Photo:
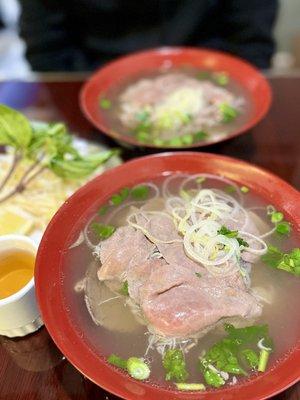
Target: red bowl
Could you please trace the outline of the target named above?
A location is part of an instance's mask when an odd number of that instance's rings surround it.
[[[116,140],[134,145],[155,148],[159,148],[159,146],[148,144],[142,144],[133,137],[119,133],[111,128],[105,117],[105,113],[99,106],[99,95],[107,93],[111,88],[115,87],[123,81],[139,75],[142,73],[160,68],[168,63],[174,67],[186,66],[187,65],[206,70],[227,72],[229,76],[239,83],[248,95],[253,105],[253,109],[247,121],[241,126],[235,129],[229,134],[224,137],[195,143],[184,148],[200,147],[226,140],[244,133],[249,130],[259,122],[266,114],[270,107],[272,98],[270,85],[263,75],[254,67],[243,60],[225,53],[205,49],[166,47],[136,53],[122,57],[108,64],[96,71],[84,85],[80,95],[80,103],[82,111],[91,123],[102,132]]]
[[[243,384],[205,393],[185,393],[170,390],[134,380],[111,366],[96,352],[78,328],[73,325],[69,317],[70,307],[66,302],[63,292],[65,278],[70,272],[64,261],[67,249],[74,240],[74,225],[77,232],[83,227],[84,222],[75,223],[81,219],[85,220],[97,208],[123,187],[132,185],[149,180],[166,172],[176,172],[193,173],[208,172],[224,176],[246,186],[285,213],[286,218],[291,221],[298,234],[300,234],[300,193],[279,178],[264,170],[239,160],[217,155],[188,152],[177,153],[164,153],[136,159],[104,173],[87,184],[73,195],[59,210],[50,223],[44,235],[38,252],[35,273],[36,292],[43,320],[50,334],[57,345],[72,364],[87,377],[103,388],[126,399],[161,400],[187,399],[224,400],[251,400],[264,399],[285,389],[296,382],[300,376],[300,340],[289,354],[275,366],[262,375],[253,377]]]

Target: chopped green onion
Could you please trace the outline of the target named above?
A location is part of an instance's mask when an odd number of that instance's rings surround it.
[[[226,86],[229,82],[229,78],[227,73],[223,72],[219,72],[221,73],[217,73],[213,74],[213,78],[215,82],[222,86]]]
[[[274,224],[282,221],[284,217],[283,213],[279,212],[276,211],[271,214],[271,222],[274,223]]]
[[[112,104],[110,100],[105,98],[101,98],[103,99],[100,99],[100,107],[105,110],[107,110],[111,108]]]
[[[168,145],[174,147],[178,147],[182,146],[182,141],[181,137],[175,137],[173,138],[168,141]]]
[[[114,226],[110,225],[106,225],[99,223],[93,223],[91,226],[93,230],[98,236],[99,238],[103,240],[108,238],[114,233],[116,228]]]
[[[204,384],[198,383],[175,383],[176,386],[178,390],[187,391],[197,391],[204,390],[206,389]]]
[[[232,121],[237,117],[238,113],[236,109],[231,106],[227,103],[224,102],[224,103],[219,104],[219,109],[221,113],[223,118],[223,122],[227,123]]]
[[[290,223],[286,221],[281,221],[283,222],[278,223],[276,227],[276,232],[280,234],[281,235],[289,235],[291,230],[291,228]]]
[[[200,176],[195,179],[196,183],[200,184],[204,182],[206,179],[205,177],[201,176]]]
[[[122,369],[126,370],[127,368],[127,360],[124,359],[114,354],[112,354],[108,357],[107,361],[111,364]]]
[[[156,146],[164,146],[165,144],[165,143],[162,139],[158,138],[154,138],[156,139],[153,139],[153,144]]]
[[[199,79],[200,80],[209,79],[210,75],[210,72],[206,71],[202,71],[198,72],[196,76],[198,80]]]
[[[144,200],[148,197],[149,191],[149,187],[145,185],[141,185],[134,187],[131,191],[131,196],[135,199],[140,200]]]
[[[229,185],[225,187],[225,191],[228,193],[232,193],[236,192],[236,187],[232,185]]]
[[[149,378],[150,374],[150,369],[148,365],[140,358],[134,357],[130,357],[127,361],[127,370],[130,376],[138,380],[144,380]]]
[[[187,135],[183,135],[181,138],[183,144],[188,145],[192,144],[194,139],[194,138],[192,134],[185,134]]]
[[[250,189],[248,187],[244,186],[243,186],[240,188],[241,192],[245,194],[249,192]]]
[[[194,134],[194,141],[197,142],[203,140],[205,140],[208,136],[209,135],[205,132],[203,131],[199,131],[195,133]]]
[[[183,189],[181,189],[179,193],[181,198],[182,198],[187,201],[188,201],[192,198],[191,197],[187,191]]]
[[[271,351],[265,350],[264,349],[260,351],[259,361],[258,364],[258,368],[257,368],[259,372],[265,372],[268,363],[270,352]]]
[[[136,138],[137,136],[138,141],[143,142],[145,142],[149,140],[150,138],[150,134],[148,132],[144,131],[139,131],[138,133],[137,131]]]
[[[128,281],[126,280],[127,281],[123,282],[123,284],[119,292],[120,294],[124,296],[128,296],[129,295],[128,286]]]
[[[102,216],[105,215],[109,208],[109,206],[107,205],[102,206],[98,211],[98,214]]]

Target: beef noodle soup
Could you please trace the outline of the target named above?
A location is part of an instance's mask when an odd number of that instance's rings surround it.
[[[204,390],[238,384],[254,374],[261,374],[282,360],[294,346],[299,336],[300,314],[290,311],[298,308],[300,284],[300,250],[297,246],[298,240],[292,226],[279,211],[245,187],[218,176],[203,173],[196,175],[177,174],[158,178],[150,182],[142,183],[132,188],[126,187],[111,197],[109,201],[91,214],[82,231],[75,230],[65,261],[72,272],[64,289],[65,303],[74,326],[96,352],[116,368],[120,368],[136,379],[147,379],[154,383],[182,390]]]
[[[178,69],[171,69],[160,71],[153,71],[117,85],[106,94],[101,93],[99,100],[101,109],[105,114],[112,129],[125,135],[132,136],[142,144],[149,144],[161,147],[167,146],[178,147],[186,146],[199,142],[219,140],[240,127],[247,121],[252,111],[252,101],[241,86],[224,72],[214,72],[202,70],[191,67],[183,67]]]

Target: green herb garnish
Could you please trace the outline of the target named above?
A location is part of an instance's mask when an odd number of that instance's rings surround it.
[[[105,110],[107,110],[111,108],[112,104],[110,100],[106,98],[101,98],[100,101],[100,107]]]
[[[107,205],[102,206],[98,211],[98,214],[101,216],[105,215],[107,212],[109,208],[109,206]]]
[[[108,357],[107,361],[111,364],[119,368],[126,370],[127,368],[127,360],[120,357],[114,354],[112,354]]]
[[[150,374],[150,369],[148,365],[143,361],[143,359],[136,357],[132,357],[128,358],[128,360],[122,358],[114,354],[111,354],[107,359],[108,362],[113,365],[117,367],[127,371],[132,378],[139,380],[144,380],[149,378]]]
[[[187,391],[200,391],[205,390],[205,385],[204,385],[200,383],[175,383],[176,386],[178,390]]]
[[[199,79],[200,80],[209,79],[210,75],[210,72],[208,71],[202,71],[198,72],[196,76],[198,80]]]
[[[276,211],[276,209],[271,205],[270,204],[267,208],[267,214],[270,218],[272,223],[276,225],[276,232],[281,235],[289,235],[291,231],[291,224],[288,222],[284,220],[284,216],[283,213]]]
[[[194,140],[195,142],[199,141],[204,140],[208,137],[208,134],[206,132],[202,131],[197,131],[199,132],[195,132],[194,135]]]
[[[128,286],[128,281],[126,280],[127,281],[123,282],[123,284],[119,292],[120,294],[124,296],[128,296],[129,295]]]
[[[269,244],[267,253],[262,256],[261,260],[269,266],[276,269],[280,269],[293,274],[300,277],[300,248],[295,248],[289,253],[285,253],[281,252],[278,248]]]
[[[249,247],[249,245],[245,240],[240,237],[238,237],[238,233],[240,233],[236,230],[233,231],[224,226],[223,226],[216,232],[219,234],[225,236],[229,238],[235,238],[238,242],[240,246]]]
[[[144,200],[148,197],[149,191],[149,187],[145,185],[141,185],[134,187],[131,191],[131,195],[134,199],[139,200]]]
[[[120,191],[120,192],[113,195],[110,200],[113,205],[118,205],[122,203],[128,196],[130,192],[130,189],[126,187]]]
[[[201,273],[197,272],[195,272],[195,275],[199,278],[203,277],[202,276]]]
[[[194,139],[193,135],[191,134],[184,134],[186,135],[181,136],[181,140],[184,145],[191,145],[193,143]]]
[[[93,223],[91,226],[93,230],[98,236],[101,240],[104,240],[108,238],[114,233],[116,229],[115,227],[111,225],[107,225],[99,223]]]
[[[227,123],[233,121],[238,115],[238,114],[237,110],[228,104],[226,103],[223,103],[219,104],[219,109],[222,115],[223,122]]]
[[[127,370],[130,376],[138,380],[145,380],[149,378],[150,374],[150,369],[148,365],[143,361],[143,359],[135,357],[130,357],[127,361]]]
[[[188,373],[186,369],[186,365],[183,352],[179,349],[169,349],[164,352],[162,363],[163,361],[163,366],[166,372],[166,376],[165,378],[167,381],[170,380],[177,382],[184,382],[188,377]]]
[[[284,217],[283,213],[275,211],[271,215],[271,222],[275,224],[278,223],[282,221]]]
[[[247,194],[248,193],[250,189],[248,187],[244,186],[243,185],[240,189],[241,192],[245,194]]]
[[[282,221],[276,225],[276,232],[280,234],[281,235],[289,235],[291,231],[291,227],[290,223],[286,221]]]
[[[224,190],[228,193],[235,193],[236,191],[236,187],[232,185],[227,185],[229,186],[226,186]]]
[[[268,333],[268,325],[256,325],[243,328],[236,328],[230,324],[225,324],[224,326],[227,333],[226,337],[209,348],[205,355],[199,359],[199,369],[203,373],[205,381],[210,385],[218,388],[226,383],[218,371],[225,372],[236,375],[247,375],[247,373],[242,366],[242,362],[245,361],[251,369],[259,369],[259,359],[255,351],[250,348],[258,345],[259,340],[264,339],[264,343],[267,343],[271,351],[273,345]]]
[[[12,162],[8,172],[0,184],[0,192],[3,190],[8,182],[15,173],[19,163],[26,162],[28,167],[16,184],[15,188],[0,198],[0,203],[4,202],[16,194],[22,193],[27,188],[28,184],[38,177],[44,170],[48,169],[58,176],[64,179],[78,179],[85,178],[96,170],[99,166],[107,161],[111,157],[116,154],[115,150],[106,151],[85,156],[81,155],[74,146],[72,136],[68,133],[65,125],[61,123],[39,124],[31,124],[27,118],[19,112],[4,105],[0,105],[0,145],[9,146],[12,151]]]
[[[218,84],[221,86],[226,86],[229,82],[229,78],[228,74],[224,72],[219,72],[221,73],[214,73],[212,76],[213,80]]]
[[[173,138],[168,141],[168,145],[174,147],[178,147],[182,146],[183,142],[182,144],[182,138],[180,137],[175,137]]]

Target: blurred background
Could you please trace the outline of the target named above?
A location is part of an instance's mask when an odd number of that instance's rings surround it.
[[[33,70],[46,71],[47,66],[33,68],[34,62],[26,60],[26,42],[32,46],[32,37],[41,35],[40,29],[48,29],[47,24],[43,25],[43,13],[47,7],[47,3],[52,3],[51,0],[0,0],[0,79],[31,76]],[[270,64],[271,68],[276,72],[283,73],[292,71],[300,67],[300,0],[280,0],[276,12],[273,16],[272,28],[275,45]],[[98,0],[104,8],[111,7],[111,4],[117,2],[112,0]],[[58,15],[52,14],[47,22],[52,22]],[[81,67],[72,70],[84,70],[93,68],[85,68],[85,63]],[[75,36],[78,27],[74,21],[73,31]],[[68,68],[58,68],[55,68],[55,70],[68,70]],[[249,3],[244,1],[234,3],[239,4]],[[90,0],[91,4],[98,2],[95,0]],[[263,69],[267,68],[263,65],[257,65]],[[56,35],[55,31],[47,35]],[[261,1],[263,5],[270,2]],[[132,30],[137,29],[133,23]],[[25,10],[23,16],[22,12],[22,6]],[[259,10],[256,17],[259,19]],[[181,3],[175,1],[176,5]],[[69,3],[74,5],[74,1]],[[49,70],[54,69],[49,66]],[[212,1],[207,3],[216,3]],[[129,5],[133,3],[128,2]]]

